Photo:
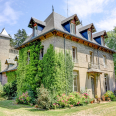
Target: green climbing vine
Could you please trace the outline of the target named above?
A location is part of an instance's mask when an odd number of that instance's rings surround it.
[[[16,71],[11,71],[13,72],[6,72],[7,80],[9,83],[15,81],[16,79]]]
[[[41,47],[40,44],[41,46],[41,42],[37,41],[35,42],[34,42],[30,44],[24,48],[22,48],[19,52],[19,57],[17,73],[17,89],[18,93],[20,91],[25,92],[26,90],[30,90],[30,89],[34,91],[36,91],[36,88],[40,86],[41,77],[40,79],[39,77],[41,76],[38,76],[38,68],[39,62],[38,64],[39,60],[39,55]],[[30,51],[30,60],[28,65],[28,63],[28,51]]]
[[[19,57],[17,73],[17,92],[21,92],[20,91],[24,92],[31,89],[32,91],[36,92],[36,88],[41,87],[39,86],[43,83],[45,87],[46,88],[51,91],[51,93],[59,94],[72,92],[73,88],[73,72],[72,74],[73,68],[72,57],[71,57],[69,52],[66,52],[66,58],[61,50],[59,53],[55,52],[53,45],[50,45],[47,51],[44,55],[42,60],[39,60],[39,55],[41,48],[42,50],[41,42],[39,41],[37,41],[30,44],[24,48],[22,48],[19,52]],[[28,62],[28,51],[30,51],[30,61],[28,65]]]

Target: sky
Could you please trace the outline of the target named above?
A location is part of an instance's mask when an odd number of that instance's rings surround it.
[[[28,27],[29,22],[31,18],[32,17],[36,18],[42,21],[44,21],[52,12],[52,4],[54,7],[54,11],[59,14],[64,16],[67,17],[67,2],[68,4],[68,17],[76,13],[81,22],[82,21],[83,26],[93,23],[97,31],[98,32],[103,30],[110,31],[116,26],[116,0],[0,0],[0,30],[1,32],[4,27],[8,33],[9,34],[14,38],[14,34],[16,34],[19,29],[25,29],[28,35],[29,35],[32,33],[32,29]]]

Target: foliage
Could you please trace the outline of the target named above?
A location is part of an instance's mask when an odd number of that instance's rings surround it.
[[[6,72],[7,80],[9,83],[16,80],[16,71],[11,71],[13,72]]]
[[[52,45],[50,45],[50,47],[48,49],[46,55],[45,53],[42,61],[43,63],[43,72],[42,81],[45,87],[46,88],[50,90],[53,95],[54,92],[57,96],[57,94],[61,95],[61,94],[65,93],[69,94],[68,93],[72,92],[73,88],[73,68],[72,57],[71,57],[69,52],[66,52],[66,59],[62,51],[58,53],[54,51],[54,49]],[[66,61],[66,66],[65,64]]]
[[[104,95],[106,97],[111,97],[112,94],[113,96],[113,92],[108,90]]]
[[[114,94],[116,97],[116,90],[114,90]]]
[[[108,38],[105,39],[105,44],[110,48],[116,50],[116,27],[111,31],[107,32]],[[114,63],[115,75],[116,73],[116,54],[113,54]]]
[[[41,77],[42,79],[41,74],[38,72],[42,72],[40,70],[41,67],[39,68],[37,67],[41,66],[41,61],[40,63],[39,58],[40,49],[43,48],[39,45],[41,45],[41,42],[39,41],[35,41],[37,42],[30,43],[29,46],[26,47],[21,49],[19,52],[19,56],[18,65],[19,63],[17,70],[17,92],[19,93],[20,91],[25,92],[28,90],[32,90],[35,94],[36,92],[36,88],[40,87],[41,81]],[[27,61],[28,57],[28,50],[30,50],[30,61],[28,65],[28,59]],[[39,73],[40,75],[38,75]]]
[[[2,97],[3,91],[3,87],[0,81],[0,97]]]
[[[16,102],[22,104],[29,104],[31,100],[31,98],[28,93],[27,91],[21,95],[20,96],[16,98]]]
[[[28,37],[26,32],[25,29],[20,30],[20,28],[16,34],[14,34],[14,39],[11,38],[10,41],[10,46],[14,47],[16,45],[19,43],[19,45],[23,43],[27,37]],[[10,34],[9,33],[9,35],[10,35]]]
[[[24,92],[28,90],[32,90],[35,94],[35,98],[36,96],[36,88],[40,87],[41,83],[43,83],[45,87],[46,88],[50,91],[53,96],[54,93],[54,96],[59,95],[60,95],[63,93],[68,93],[72,92],[73,88],[73,67],[72,58],[68,52],[66,54],[66,66],[65,63],[65,58],[63,53],[62,52],[58,53],[55,52],[52,45],[51,44],[47,51],[44,55],[42,60],[39,60],[39,54],[41,49],[42,49],[41,43],[38,39],[38,41],[31,43],[27,46],[19,51],[19,56],[17,74],[17,79],[18,83],[17,88],[17,92],[21,91]],[[30,50],[30,60],[29,65],[27,61],[28,56],[27,51]]]
[[[16,96],[17,86],[17,81],[14,81],[10,83],[6,83],[3,87],[3,91],[5,92],[5,96],[7,96],[9,100],[11,97],[15,97]]]
[[[44,109],[49,109],[50,107],[51,101],[50,94],[46,88],[44,88],[43,83],[40,88],[37,88],[37,96],[38,94],[37,102],[38,106]]]
[[[58,94],[57,98],[57,102],[52,104],[52,108],[61,107],[67,107],[78,106],[90,103],[90,99],[87,93],[81,94],[78,92],[74,92],[70,93],[68,96],[66,94],[62,94],[60,97]]]

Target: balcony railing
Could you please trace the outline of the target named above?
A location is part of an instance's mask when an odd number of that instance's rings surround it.
[[[91,62],[89,62],[88,67],[89,69],[93,68],[94,69],[99,69],[99,65],[95,64]]]

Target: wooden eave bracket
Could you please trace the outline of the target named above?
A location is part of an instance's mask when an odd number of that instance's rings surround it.
[[[54,35],[52,34],[54,33],[50,32],[45,35],[46,39]]]

